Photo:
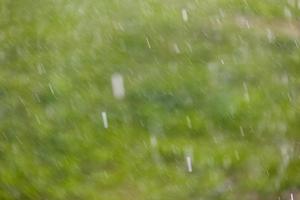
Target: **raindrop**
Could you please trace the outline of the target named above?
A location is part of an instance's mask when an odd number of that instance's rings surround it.
[[[223,10],[221,9],[219,9],[219,13],[222,18],[226,17],[225,16],[225,14]]]
[[[250,29],[250,25],[248,20],[246,20],[246,26],[249,30]]]
[[[244,130],[242,126],[240,126],[240,132],[243,137],[245,136]]]
[[[299,48],[299,44],[297,40],[294,40],[294,42],[297,48]],[[299,4],[300,6],[300,2],[299,0]],[[300,9],[300,8],[299,7],[299,9]]]
[[[284,13],[285,17],[290,18],[292,17],[292,14],[289,8],[288,7],[284,7]]]
[[[146,40],[148,48],[151,49],[151,45],[149,41],[148,37],[146,37]]]
[[[289,78],[287,74],[283,74],[281,78],[281,80],[284,85],[288,85],[289,83]]]
[[[190,156],[187,156],[186,159],[187,166],[188,170],[188,172],[192,172],[192,160]]]
[[[238,151],[236,149],[235,152],[234,152],[236,160],[240,160],[240,156]]]
[[[124,28],[122,24],[120,23],[115,23],[114,25],[117,31],[118,30],[123,31],[124,33]]]
[[[268,40],[270,43],[274,41],[275,37],[273,33],[270,29],[267,29],[267,36]]]
[[[35,117],[38,124],[42,124],[41,123],[39,116],[35,114]]]
[[[49,82],[48,86],[52,94],[54,95],[54,91],[52,86]]]
[[[241,27],[245,28],[246,27],[248,29],[250,29],[250,24],[248,19],[244,17],[238,17],[237,20],[238,25]]]
[[[46,71],[43,65],[42,64],[38,64],[37,67],[38,73],[41,74],[45,74],[46,72]]]
[[[246,101],[246,102],[250,102],[250,98],[247,84],[244,82],[243,81],[244,93],[244,97]]]
[[[188,42],[186,42],[186,46],[187,46],[190,52],[194,52],[193,51],[191,44]]]
[[[186,22],[188,21],[188,14],[186,9],[182,9],[182,11],[181,12],[183,21]]]
[[[107,116],[106,112],[101,112],[101,114],[103,122],[104,128],[108,129],[106,128],[108,128],[108,123]]]
[[[180,52],[180,50],[177,44],[175,43],[173,44],[173,48],[175,52],[175,53],[179,54]]]
[[[123,78],[121,74],[115,73],[117,74],[113,74],[111,78],[113,94],[116,99],[123,99],[125,95],[125,90],[123,80]]]
[[[156,137],[152,135],[150,138],[150,143],[152,147],[156,147],[157,145],[157,141]]]
[[[186,120],[188,128],[190,128],[191,130],[192,126],[191,120],[189,116],[186,116]]]

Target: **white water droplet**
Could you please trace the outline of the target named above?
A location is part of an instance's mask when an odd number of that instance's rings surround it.
[[[52,86],[49,82],[48,86],[52,94],[54,95],[54,91]]]
[[[285,17],[289,18],[289,20],[292,16],[292,14],[289,8],[288,7],[284,7],[284,13]]]
[[[108,129],[106,128],[108,128],[108,123],[107,116],[106,112],[101,112],[101,114],[103,122],[104,128]]]
[[[194,52],[193,51],[191,44],[188,42],[186,42],[186,46],[187,46],[190,52]]]
[[[244,91],[244,97],[247,102],[250,102],[250,98],[247,84],[245,82],[243,83]]]
[[[186,120],[188,128],[190,128],[191,130],[192,126],[191,120],[189,116],[186,116]]]
[[[192,172],[192,160],[190,156],[187,156],[186,159],[187,164],[188,172]]]
[[[240,156],[238,151],[236,149],[235,152],[234,152],[236,160],[240,160]]]
[[[225,16],[225,14],[223,10],[221,9],[219,9],[219,14],[223,19]]]
[[[286,73],[281,76],[281,80],[284,85],[288,85],[289,83],[289,77]]]
[[[177,44],[175,43],[173,44],[173,48],[175,52],[175,53],[179,54],[180,52],[180,50]]]
[[[156,147],[157,145],[157,141],[156,137],[152,135],[150,138],[150,143],[152,147]]]
[[[182,11],[181,12],[183,21],[186,22],[188,21],[188,14],[186,9],[182,9]]]
[[[295,38],[294,42],[296,47],[299,48],[299,45],[297,40]],[[299,7],[300,5],[300,0],[299,2]],[[300,7],[299,8],[300,10]]]
[[[38,73],[41,74],[45,74],[46,72],[46,71],[43,65],[42,64],[38,64],[37,67]]]
[[[38,124],[42,124],[41,123],[39,116],[35,114],[35,117]]]
[[[111,79],[112,85],[113,94],[115,98],[119,99],[123,99],[125,95],[125,90],[123,80],[123,78],[121,74],[116,74],[118,73],[114,74],[113,74]]]
[[[151,49],[151,45],[149,41],[148,37],[146,37],[146,40],[148,48]]]
[[[270,43],[274,41],[275,37],[273,32],[268,28],[267,31],[267,36],[268,40]]]
[[[240,132],[243,137],[245,136],[244,130],[242,126],[240,126]]]

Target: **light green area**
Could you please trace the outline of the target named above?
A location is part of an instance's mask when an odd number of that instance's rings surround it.
[[[276,199],[280,196],[289,196],[290,192],[297,192],[300,187],[300,95],[300,31],[299,24],[300,2],[277,0],[190,0],[85,0],[0,0],[0,199],[50,199],[91,200],[95,199],[112,200],[175,200]],[[111,75],[119,72],[124,78],[126,97],[121,101],[112,96]],[[188,173],[186,161],[186,155],[193,155],[193,171]],[[104,129],[101,115],[102,110],[108,113],[109,129]],[[187,11],[188,21],[183,21],[182,10]],[[157,145],[151,145],[151,138],[157,141]]]

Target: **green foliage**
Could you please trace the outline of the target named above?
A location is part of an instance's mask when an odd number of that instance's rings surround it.
[[[300,30],[298,26],[300,1],[269,0],[265,1],[210,0],[205,1],[117,0],[86,1],[72,0],[17,1],[0,0],[0,188],[0,199],[210,199],[275,199],[292,191],[296,192],[300,189],[299,166],[299,124]],[[111,87],[111,75],[118,72],[124,77],[126,96],[123,100],[114,99]],[[193,171],[188,173],[185,158],[186,154],[192,154]],[[101,117],[103,111],[108,113],[109,129],[104,129]],[[182,17],[183,8],[187,12],[188,20],[184,21]]]

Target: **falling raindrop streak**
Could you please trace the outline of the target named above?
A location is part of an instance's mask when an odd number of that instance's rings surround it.
[[[54,91],[52,86],[49,82],[48,86],[52,94],[54,95]]]
[[[192,172],[192,161],[190,156],[187,156],[186,159],[187,164],[188,172]]]
[[[157,145],[157,140],[155,136],[151,136],[150,141],[152,147],[156,147]]]
[[[106,128],[108,128],[108,123],[107,116],[106,112],[101,112],[103,122],[104,128],[108,129]]]
[[[111,78],[113,94],[116,99],[123,99],[125,95],[125,91],[123,78],[121,74],[115,73],[117,74],[113,74]]]
[[[188,128],[190,128],[191,130],[192,126],[191,120],[189,116],[186,116],[186,119]]]
[[[180,50],[177,44],[175,43],[173,44],[173,48],[175,52],[175,53],[179,54],[180,52]]]
[[[240,132],[243,137],[245,136],[244,130],[242,126],[240,126]]]
[[[182,9],[181,14],[182,12],[182,18],[184,22],[187,22],[188,20],[188,14],[186,10],[187,9]]]
[[[250,98],[247,84],[245,82],[243,83],[244,91],[244,97],[247,102],[250,102]]]
[[[147,45],[149,49],[151,49],[151,45],[148,38],[146,38]]]

